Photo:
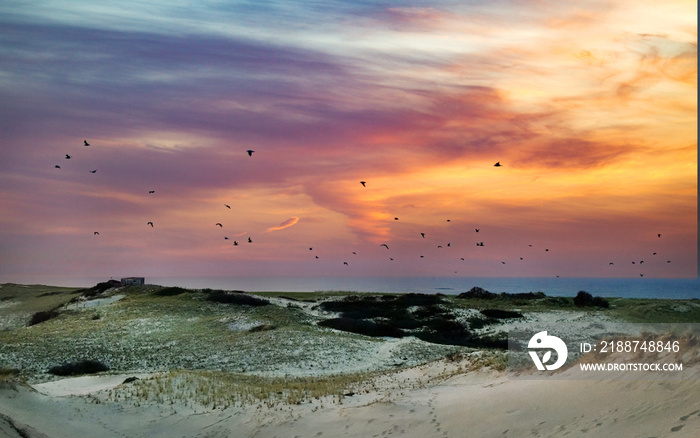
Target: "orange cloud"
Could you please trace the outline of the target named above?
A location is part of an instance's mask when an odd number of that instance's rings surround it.
[[[296,224],[299,220],[299,218],[295,216],[293,216],[284,221],[278,225],[267,229],[268,232],[273,231],[281,230],[292,226]]]

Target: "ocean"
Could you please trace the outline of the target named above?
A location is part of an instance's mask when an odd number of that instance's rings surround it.
[[[199,289],[205,288],[257,292],[261,291],[298,292],[331,291],[409,293],[431,293],[458,294],[477,286],[495,293],[506,292],[510,293],[537,292],[541,291],[550,296],[574,296],[581,290],[603,297],[691,299],[700,299],[700,278],[577,278],[527,277],[344,277],[304,277],[300,276],[290,277],[256,276],[220,277],[216,276],[202,277],[146,277],[146,283],[167,286],[176,286]],[[47,278],[33,280],[48,285],[77,287],[89,287],[110,278]],[[19,279],[0,279],[0,283],[11,281],[19,283],[28,283]]]
[[[581,290],[604,297],[647,298],[700,299],[700,278],[550,278],[528,277],[523,278],[465,277],[201,277],[161,278],[146,278],[147,283],[181,287],[252,291],[278,291],[297,292],[320,291],[382,292],[401,293],[433,293],[458,294],[477,286],[495,293],[506,292],[510,293],[533,292],[541,291],[550,296],[574,296]]]

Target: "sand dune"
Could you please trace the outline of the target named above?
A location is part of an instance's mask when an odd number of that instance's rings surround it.
[[[297,405],[280,404],[270,407],[260,405],[213,410],[188,406],[151,404],[136,406],[126,403],[97,403],[88,394],[98,394],[118,385],[125,376],[82,377],[28,387],[6,386],[0,391],[0,436],[16,437],[18,427],[29,437],[70,437],[81,436],[108,437],[301,437],[374,437],[395,436],[418,437],[559,437],[564,436],[695,437],[700,429],[700,380],[607,380],[601,381],[579,380],[512,380],[505,373],[483,370],[460,374],[438,384],[403,390],[380,384],[377,391],[345,398],[341,403],[328,399]],[[439,361],[429,365],[403,371],[394,380],[418,380],[422,377],[444,371],[445,364]],[[700,368],[696,365],[691,372],[694,377],[700,377]]]

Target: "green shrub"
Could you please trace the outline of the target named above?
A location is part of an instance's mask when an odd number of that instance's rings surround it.
[[[261,306],[270,305],[269,301],[258,297],[240,292],[235,292],[229,293],[221,291],[216,291],[209,294],[208,295],[206,300],[219,303],[254,306]]]
[[[400,329],[388,323],[343,317],[330,319],[319,322],[318,325],[344,331],[375,337],[392,337],[399,338],[403,337],[405,333]]]
[[[82,360],[82,361],[66,363],[53,367],[48,370],[48,373],[60,376],[71,376],[87,374],[93,374],[109,370],[108,366],[98,361],[92,360]]]
[[[40,311],[33,314],[28,323],[28,326],[32,326],[49,320],[57,317],[61,314],[57,310],[54,309],[46,311]]]
[[[484,309],[480,311],[483,315],[489,318],[500,319],[521,318],[524,316],[520,313],[515,311],[504,310],[500,309]]]
[[[177,287],[166,287],[164,288],[159,290],[155,292],[154,293],[155,296],[174,296],[182,294],[188,292],[188,290],[183,288]]]

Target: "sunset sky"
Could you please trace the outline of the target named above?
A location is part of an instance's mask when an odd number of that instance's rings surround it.
[[[684,0],[470,1],[243,2],[198,0],[139,1],[4,1],[0,3],[0,282],[38,282],[52,277],[294,275],[323,276],[455,276],[694,277],[697,269],[697,2]]]

